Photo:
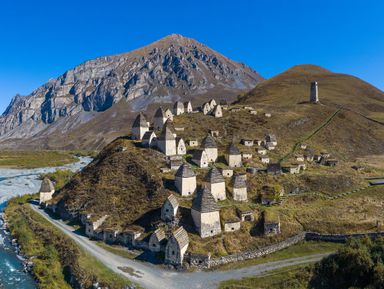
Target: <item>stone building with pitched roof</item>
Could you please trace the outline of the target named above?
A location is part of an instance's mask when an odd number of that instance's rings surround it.
[[[224,231],[227,232],[234,232],[240,230],[241,226],[240,221],[239,219],[230,219],[223,221],[224,227]]]
[[[211,107],[209,103],[207,102],[203,104],[201,108],[202,113],[205,115],[209,114],[210,110],[211,112]]]
[[[85,224],[85,234],[90,238],[94,238],[95,236],[96,231],[104,222],[107,219],[108,215],[105,215],[97,219],[93,218],[88,219]]]
[[[157,130],[162,130],[163,126],[166,122],[168,118],[166,116],[163,108],[161,107],[159,107],[156,111],[154,115],[154,129]]]
[[[193,112],[193,108],[191,102],[192,101],[189,101],[184,103],[184,108],[186,113],[191,113]]]
[[[173,121],[173,116],[174,116],[172,112],[169,108],[167,108],[164,113],[165,113],[166,118],[172,121]]]
[[[213,196],[207,187],[199,191],[197,195],[194,199],[192,205],[191,212],[192,216],[196,229],[201,237],[202,238],[210,237],[217,235],[221,233],[220,214],[219,208]]]
[[[247,201],[247,188],[246,175],[244,174],[234,175],[233,186],[233,199],[237,201]]]
[[[173,114],[176,115],[180,115],[184,113],[184,104],[182,102],[178,101],[177,100],[174,104],[173,109]]]
[[[186,153],[186,146],[184,140],[180,137],[176,137],[176,147],[177,155],[185,155]]]
[[[211,101],[210,99],[208,103],[210,106],[211,110],[212,110],[216,107],[217,103],[216,103],[215,99],[211,99]]]
[[[207,168],[209,163],[208,156],[205,150],[201,149],[198,149],[193,152],[192,161],[194,163],[201,168]]]
[[[272,134],[267,134],[265,137],[266,144],[267,143],[271,143],[271,145],[276,146],[277,146],[277,139],[276,135]]]
[[[202,147],[205,151],[207,155],[209,163],[210,162],[216,162],[216,161],[218,157],[218,148],[215,140],[212,136],[208,134],[203,140],[202,143]]]
[[[239,149],[232,143],[229,147],[227,151],[226,157],[228,166],[231,167],[241,167],[242,165],[242,157]]]
[[[143,113],[141,111],[137,116],[133,123],[132,128],[132,138],[137,140],[141,140],[146,132],[149,131],[149,125]]]
[[[158,252],[162,251],[162,248],[164,248],[164,245],[166,241],[166,236],[165,232],[163,228],[158,228],[158,229],[154,231],[151,235],[149,239],[148,247],[150,251],[154,252]]]
[[[175,155],[177,154],[176,143],[176,139],[173,126],[172,125],[171,121],[168,120],[164,125],[164,126],[160,135],[157,139],[157,148],[167,156]]]
[[[223,117],[223,113],[221,105],[216,105],[213,110],[212,114],[215,118],[219,118]]]
[[[188,235],[186,231],[183,227],[179,227],[178,229],[173,232],[167,243],[165,250],[165,258],[164,262],[167,264],[178,265],[182,265],[183,261],[184,261],[184,257],[189,245],[189,239]]]
[[[47,201],[51,200],[53,195],[55,191],[54,186],[50,179],[46,178],[44,178],[41,184],[41,186],[39,192],[39,203],[41,204],[45,204]]]
[[[178,191],[181,195],[182,196],[187,196],[191,195],[195,192],[196,188],[196,175],[192,169],[189,164],[183,164],[177,171],[175,177],[175,185]]]
[[[175,219],[179,207],[179,203],[176,197],[172,194],[170,194],[163,204],[161,210],[161,220],[166,221],[164,222],[172,221]]]
[[[226,188],[225,181],[223,176],[217,168],[213,167],[209,170],[209,171],[205,179],[207,186],[212,194],[216,201],[221,200],[225,200],[226,198]]]
[[[274,212],[270,210],[266,210],[263,212],[264,224],[264,234],[267,235],[274,235],[279,234],[281,233],[280,222],[280,217]]]

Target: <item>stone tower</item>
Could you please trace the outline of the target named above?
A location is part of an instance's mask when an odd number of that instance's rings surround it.
[[[180,166],[175,175],[175,185],[177,189],[182,196],[186,196],[191,195],[195,192],[196,188],[196,175],[192,169],[188,164],[182,164],[184,165]]]
[[[51,200],[53,195],[55,191],[54,186],[50,179],[46,178],[43,179],[41,186],[39,193],[40,193],[40,204],[45,203],[50,200]]]
[[[311,83],[310,94],[310,102],[313,103],[319,103],[318,88],[318,84],[317,82],[313,82]]]
[[[149,125],[143,113],[141,111],[137,116],[132,126],[132,138],[137,140],[141,140],[146,132],[149,131]]]
[[[166,155],[166,156],[175,155],[177,154],[176,141],[176,137],[174,132],[174,128],[172,122],[169,120],[167,120],[163,127],[162,131],[160,135],[157,140],[157,145],[158,149]]]
[[[202,238],[204,238],[217,235],[221,233],[220,214],[219,208],[213,196],[207,187],[202,190],[203,191],[199,191],[192,204],[191,211],[192,217],[196,228]]]

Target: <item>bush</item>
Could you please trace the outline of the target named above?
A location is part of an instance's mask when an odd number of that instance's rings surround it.
[[[316,288],[328,289],[335,288],[375,288],[380,289],[384,288],[384,239],[380,238],[374,241],[368,238],[360,240],[354,239],[348,241],[347,245],[341,249],[336,253],[325,258],[315,266],[314,275],[310,283],[311,287]]]

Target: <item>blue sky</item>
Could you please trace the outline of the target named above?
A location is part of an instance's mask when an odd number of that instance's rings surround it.
[[[337,72],[342,72],[355,75],[384,90],[384,23],[383,19],[384,1],[325,0],[321,1],[302,0],[258,1],[208,1],[153,1],[83,0],[49,1],[3,0],[0,5],[0,111],[4,110],[15,93],[27,94],[51,78],[59,76],[67,70],[86,60],[100,56],[126,52],[145,45],[171,33],[178,33],[195,39],[233,59],[247,64],[266,77],[271,77],[297,64],[310,63],[320,65]]]

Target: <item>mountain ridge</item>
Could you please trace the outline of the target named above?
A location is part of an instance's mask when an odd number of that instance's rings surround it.
[[[146,46],[127,52],[109,56],[103,56],[83,62],[54,79],[50,80],[26,96],[15,96],[0,118],[0,140],[37,137],[52,124],[61,119],[68,119],[67,126],[76,127],[76,122],[70,119],[76,116],[84,121],[94,117],[93,112],[104,112],[121,101],[129,102],[129,109],[133,112],[146,109],[154,103],[171,103],[176,100],[184,100],[198,98],[207,98],[211,95],[220,94],[224,97],[232,98],[239,94],[252,88],[263,79],[258,73],[244,64],[233,61],[217,52],[193,39],[176,34],[172,34]]]

